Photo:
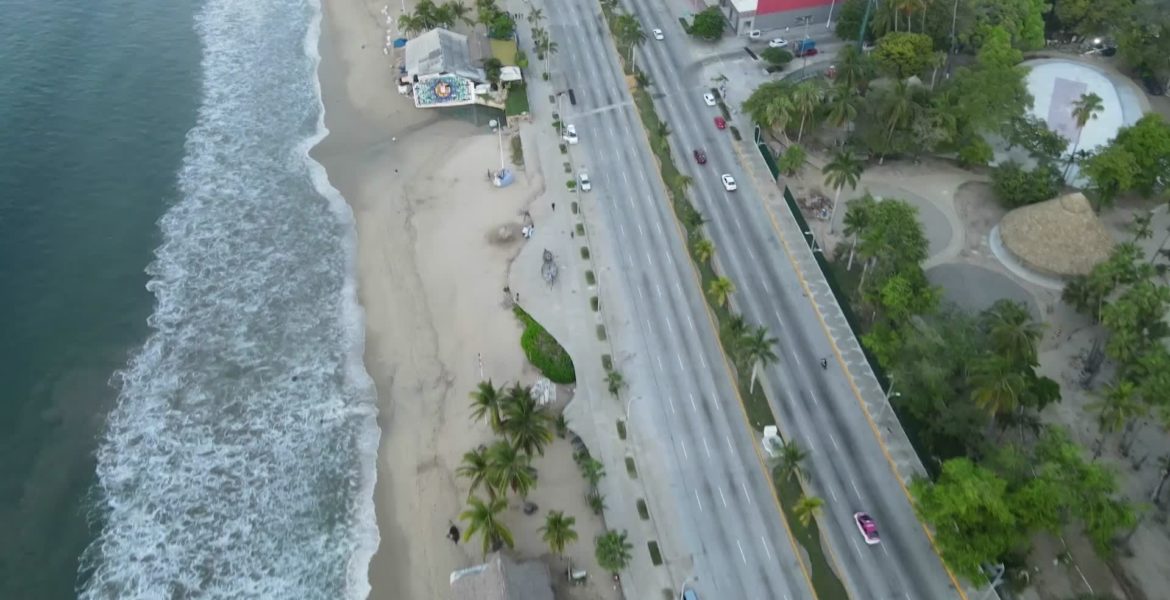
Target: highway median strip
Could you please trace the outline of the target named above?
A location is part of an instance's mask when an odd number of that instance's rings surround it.
[[[636,76],[637,85],[631,85],[630,90],[654,154],[676,218],[684,230],[688,252],[695,267],[705,300],[716,323],[718,337],[725,356],[734,357],[743,334],[734,324],[735,316],[728,307],[725,298],[714,300],[721,279],[714,269],[711,252],[702,247],[704,218],[687,197],[687,189],[691,183],[690,178],[680,172],[673,161],[668,140],[669,128],[658,116],[651,96],[645,89],[649,82],[645,76]],[[849,595],[832,566],[815,520],[808,520],[806,525],[793,511],[803,496],[800,484],[780,480],[773,473],[765,472],[772,481],[789,533],[806,554],[800,559],[818,600],[846,600]],[[761,385],[751,385],[751,370],[733,360],[735,367],[733,374],[746,419],[755,435],[776,422]],[[623,47],[616,20],[621,16],[609,10],[603,10],[618,47],[620,59],[629,52],[630,45]],[[623,68],[628,73],[633,72],[623,59]]]

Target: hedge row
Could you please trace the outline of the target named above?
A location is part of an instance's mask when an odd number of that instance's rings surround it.
[[[514,313],[525,327],[521,336],[521,346],[529,362],[551,381],[560,384],[570,384],[575,383],[575,369],[571,358],[562,346],[534,319],[518,306],[514,306]]]

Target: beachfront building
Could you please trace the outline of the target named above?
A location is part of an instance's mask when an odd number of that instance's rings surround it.
[[[404,84],[412,96],[416,107],[424,108],[467,105],[477,102],[477,95],[487,94],[489,87],[486,74],[482,66],[484,61],[492,56],[491,46],[484,35],[476,33],[466,35],[439,28],[424,33],[406,43],[404,54]]]
[[[838,0],[719,0],[718,6],[729,22],[731,30],[737,35],[746,35],[754,29],[770,34],[781,34],[786,30],[793,36],[802,33],[805,27],[817,24],[826,25],[837,7]]]
[[[499,551],[489,555],[486,563],[453,572],[450,577],[451,595],[452,600],[555,600],[547,567],[539,561],[516,562]]]

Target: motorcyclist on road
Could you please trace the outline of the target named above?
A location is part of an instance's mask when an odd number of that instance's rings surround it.
[[[827,370],[827,359],[823,357],[820,361],[822,368],[823,369]]]

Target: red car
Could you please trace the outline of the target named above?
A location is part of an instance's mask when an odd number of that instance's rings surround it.
[[[693,155],[697,163],[701,165],[706,164],[707,160],[706,154],[701,150],[697,149],[693,151]]]
[[[813,47],[814,48],[810,48],[802,50],[798,50],[794,53],[794,57],[798,58],[815,56],[819,53],[817,48]]]
[[[880,543],[880,537],[874,520],[867,513],[861,512],[853,514],[855,523],[863,537],[865,541],[868,545],[874,545]]]
[[[722,130],[726,128],[726,123],[725,119],[717,115],[714,119],[715,126],[719,129]]]

